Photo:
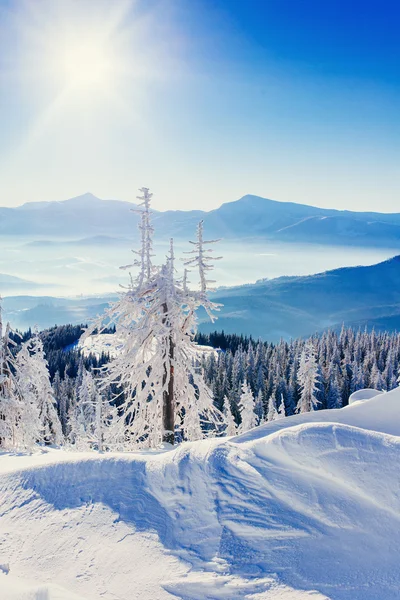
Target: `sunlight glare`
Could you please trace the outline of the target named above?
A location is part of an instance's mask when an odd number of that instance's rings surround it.
[[[107,86],[110,82],[113,71],[115,72],[115,65],[113,65],[113,59],[111,48],[95,38],[91,38],[80,42],[73,40],[65,44],[63,54],[60,61],[61,77],[64,81],[66,86],[75,88],[100,87]]]

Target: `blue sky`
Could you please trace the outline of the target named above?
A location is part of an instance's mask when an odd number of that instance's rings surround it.
[[[147,185],[155,192],[154,203],[157,208],[201,208],[207,210],[250,193],[279,200],[358,210],[399,211],[400,171],[400,6],[396,1],[254,0],[120,0],[0,0],[0,205],[16,205],[28,201],[59,200],[90,191],[100,197],[134,200],[138,186]]]

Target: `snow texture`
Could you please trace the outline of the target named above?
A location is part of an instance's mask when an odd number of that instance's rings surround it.
[[[239,436],[184,443],[175,449],[119,454],[72,453],[54,450],[31,455],[0,455],[0,596],[2,600],[160,600],[178,598],[186,600],[220,599],[285,600],[398,600],[400,596],[400,573],[397,565],[400,552],[400,482],[397,475],[400,456],[400,389],[339,410],[316,411],[273,421]]]
[[[382,392],[374,389],[371,389],[367,388],[369,389],[364,389],[358,390],[350,395],[349,400],[349,404],[353,404],[355,402],[367,400],[371,399],[381,394],[382,394]]]

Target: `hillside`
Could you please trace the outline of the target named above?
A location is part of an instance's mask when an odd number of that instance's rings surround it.
[[[8,600],[113,600],[211,599],[322,600],[397,600],[400,583],[398,560],[400,549],[400,487],[395,476],[400,456],[399,389],[340,410],[320,411],[272,422],[237,438],[209,440],[182,444],[174,450],[103,455],[51,451],[31,456],[3,455],[0,466],[1,514],[0,585]]]
[[[400,237],[400,213],[391,214],[343,211],[325,209],[294,203],[280,202],[251,195],[247,195],[237,201],[226,203],[214,210],[207,212],[198,210],[186,211],[154,211],[154,226],[158,239],[173,237],[180,239],[191,239],[197,222],[204,218],[206,232],[210,235],[230,239],[260,238],[284,242],[387,247],[399,245]],[[124,237],[128,235],[130,239],[137,235],[138,216],[133,212],[127,219],[128,212],[135,204],[114,200],[101,200],[88,193],[75,198],[59,202],[28,203],[16,208],[0,208],[0,232],[7,236],[32,236],[41,238],[42,243],[55,238],[70,238],[69,241],[99,236]]]
[[[255,284],[221,289],[216,291],[213,296],[214,300],[223,304],[218,321],[218,328],[228,332],[252,334],[254,338],[262,337],[270,340],[308,335],[326,328],[340,327],[342,323],[370,328],[376,325],[380,329],[387,329],[393,331],[400,328],[400,255],[373,266],[343,268],[303,277],[281,277],[276,279],[259,281]],[[211,331],[216,328],[205,321],[202,325],[202,331]]]

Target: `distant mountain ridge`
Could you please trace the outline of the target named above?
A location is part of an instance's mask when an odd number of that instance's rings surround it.
[[[244,240],[250,238],[270,239],[283,242],[367,246],[396,247],[400,244],[400,213],[387,214],[381,213],[343,211],[326,209],[288,202],[280,202],[246,194],[242,199],[223,204],[219,208],[206,212],[197,210],[185,211],[154,211],[154,225],[157,239],[172,237],[179,239],[192,238],[197,222],[203,218],[207,235]],[[16,208],[0,208],[0,233],[4,235],[79,239],[99,236],[122,237],[128,236],[133,240],[137,235],[138,214],[130,211],[136,204],[117,200],[101,200],[88,193],[78,197],[58,202],[28,203]]]
[[[218,328],[230,333],[244,333],[272,340],[310,335],[327,328],[338,328],[344,323],[349,326],[376,328],[382,330],[400,330],[400,255],[391,259],[371,266],[350,267],[337,269],[309,276],[291,277],[282,277],[247,285],[217,290],[212,296],[215,301],[224,304],[217,322]],[[210,331],[216,328],[205,321],[201,326],[203,331]]]
[[[0,284],[2,292],[6,294],[22,292],[28,290],[35,289],[39,289],[43,287],[43,284],[30,280],[25,279],[7,274],[0,273]]]
[[[342,268],[308,276],[283,277],[235,287],[218,289],[212,295],[212,299],[223,304],[217,320],[213,325],[201,317],[200,331],[223,330],[228,333],[246,334],[272,341],[307,336],[328,328],[337,329],[344,323],[349,326],[391,331],[400,331],[400,255],[372,266]],[[6,297],[3,302],[6,315],[13,325],[23,329],[37,323],[43,328],[58,324],[85,322],[104,311],[107,303],[115,299],[115,295],[75,298],[63,298],[22,296]]]

